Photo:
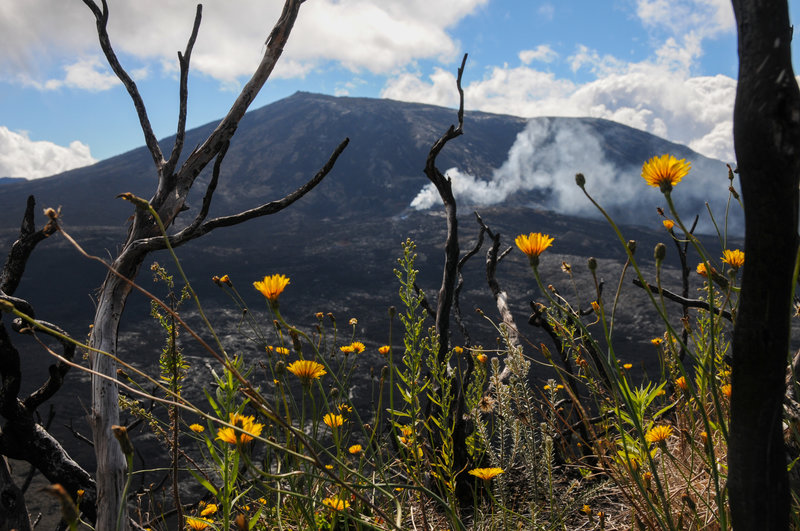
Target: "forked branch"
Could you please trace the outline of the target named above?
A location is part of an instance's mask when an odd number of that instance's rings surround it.
[[[102,9],[92,0],[83,0],[95,16],[98,36],[101,48],[109,64],[113,71],[123,84],[131,97],[139,119],[141,128],[144,135],[146,144],[150,152],[156,167],[160,172],[165,162],[159,145],[151,126],[144,102],[139,92],[136,84],[121,65],[111,44],[107,29],[109,14],[107,0],[102,0]]]

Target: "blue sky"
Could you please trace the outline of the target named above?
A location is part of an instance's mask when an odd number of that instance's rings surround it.
[[[606,117],[685,144],[706,155],[732,161],[731,117],[737,67],[735,25],[729,0],[307,0],[278,69],[253,105],[254,109],[300,90],[352,96],[385,97],[451,106],[456,104],[454,74],[463,52],[471,54],[464,78],[467,109],[531,116],[556,115]],[[114,78],[99,51],[92,15],[80,0],[38,0],[34,2],[4,2],[0,8],[0,32],[7,37],[0,63],[0,176],[42,177],[139,147],[144,142],[128,94]],[[229,0],[208,0],[206,4],[190,77],[188,127],[197,126],[222,117],[263,51],[263,43],[281,9],[279,0],[237,0],[235,10]],[[197,4],[187,1],[109,0],[111,15],[109,32],[121,61],[138,83],[158,137],[173,134],[177,116],[177,51],[185,46]],[[791,21],[797,26],[800,0],[790,0]]]

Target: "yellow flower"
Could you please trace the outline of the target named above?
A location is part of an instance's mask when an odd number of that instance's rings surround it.
[[[516,237],[515,242],[519,249],[528,256],[531,265],[538,265],[538,256],[553,244],[554,238],[541,233],[531,233],[528,235],[521,234]]]
[[[323,416],[323,422],[331,428],[335,428],[339,427],[343,425],[344,419],[342,415],[329,413]]]
[[[686,176],[691,168],[691,164],[682,159],[678,160],[675,156],[665,154],[659,157],[653,157],[643,165],[641,175],[650,186],[659,187],[662,192],[668,192],[685,176]]]
[[[634,364],[629,363],[625,363],[623,366],[624,369],[628,370],[632,369],[633,365]]]
[[[229,286],[233,285],[232,284],[231,279],[230,281],[229,275],[226,274],[221,277],[220,277],[219,281]]]
[[[207,519],[188,516],[186,518],[186,523],[189,529],[197,531],[201,531],[207,529],[212,521]]]
[[[469,474],[479,478],[485,481],[488,481],[500,474],[504,473],[504,470],[501,468],[494,467],[492,468],[476,468],[468,471]]]
[[[707,432],[703,431],[700,433],[700,437],[703,444],[708,444],[708,436]]]
[[[342,511],[346,509],[350,506],[349,502],[338,497],[329,497],[322,500],[322,503],[333,510],[338,511]]]
[[[290,353],[289,349],[288,349],[284,347],[275,347],[274,349],[270,349],[279,354],[286,355],[288,355]]]
[[[79,489],[78,488],[77,493],[78,498],[80,498],[85,494],[85,490],[83,489]]]
[[[352,342],[350,346],[356,354],[359,354],[365,351],[365,345],[361,342]]]
[[[387,355],[390,351],[391,347],[387,345],[386,345],[379,347],[378,352],[383,355]]]
[[[676,386],[682,390],[683,391],[688,391],[689,387],[687,382],[684,376],[681,376],[677,378],[676,382]]]
[[[361,445],[360,444],[356,444],[349,447],[348,450],[349,453],[355,455],[361,453],[363,449]]]
[[[218,508],[216,504],[209,504],[205,506],[205,508],[201,511],[200,515],[202,516],[206,516],[215,514],[217,512]]]
[[[592,308],[595,313],[595,314],[599,314],[599,313],[601,309],[599,302],[595,300],[590,303]]]
[[[352,407],[347,404],[340,404],[338,407],[339,411],[344,414],[353,412],[352,411]]]
[[[730,398],[732,393],[732,388],[731,384],[725,384],[720,387],[721,392],[727,397]]]
[[[649,443],[653,444],[662,442],[667,440],[672,434],[673,430],[671,426],[665,425],[659,425],[654,427],[647,431],[645,435],[645,440]]]
[[[354,317],[349,320],[349,325],[354,326],[358,323],[358,320]]]
[[[581,507],[581,512],[587,515],[592,515],[592,511],[591,507],[587,504],[584,504],[582,508]]]
[[[463,348],[459,346],[455,346],[454,348],[453,346],[453,350],[456,355],[460,355],[463,354],[464,350]]]
[[[202,433],[205,429],[202,425],[198,424],[194,423],[196,424],[192,424],[189,426],[190,430],[196,433]]]
[[[476,355],[476,360],[482,364],[484,364],[487,362],[488,358],[486,355],[481,353],[481,354]]]
[[[219,429],[217,435],[217,439],[230,444],[247,443],[253,440],[253,436],[260,436],[263,429],[264,425],[256,422],[254,416],[246,416],[235,413],[229,413],[229,423],[240,430],[229,427],[224,427]],[[242,431],[250,433],[242,433]]]
[[[666,219],[662,221],[662,222],[664,226],[668,231],[673,229],[675,222],[669,219]]]
[[[725,249],[723,253],[722,261],[730,265],[735,270],[740,268],[744,264],[745,254],[740,249],[730,250]]]
[[[700,263],[698,264],[696,268],[696,272],[702,276],[706,277],[708,276],[705,264],[706,263]]]
[[[291,372],[301,380],[304,384],[308,384],[326,374],[326,371],[323,365],[313,360],[298,360],[288,365],[286,369]]]
[[[651,338],[651,343],[656,346],[660,346],[663,341],[663,338],[657,337],[652,339]]]
[[[254,287],[266,297],[271,302],[277,302],[278,297],[289,283],[291,280],[283,275],[274,274],[274,275],[264,277],[263,281],[258,281],[254,282]]]

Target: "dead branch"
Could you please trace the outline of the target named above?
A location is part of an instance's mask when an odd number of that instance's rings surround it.
[[[460,293],[464,282],[462,270],[467,261],[479,251],[483,244],[485,229],[481,225],[478,235],[478,239],[475,246],[460,259],[457,265],[457,284],[454,293],[454,302],[453,304],[454,316],[464,338],[464,343],[466,347],[472,346],[469,333],[463,321],[460,306]],[[467,372],[471,372],[470,368]],[[475,216],[478,216],[477,211]],[[470,362],[470,367],[473,365]]]
[[[680,304],[687,308],[692,307],[703,309],[707,311],[712,311],[707,301],[696,299],[688,299],[663,288],[660,291],[659,288],[648,283],[646,286],[652,293],[662,293],[665,298],[672,301]],[[713,312],[718,315],[720,315],[727,320],[732,322],[733,317],[729,311],[714,307]],[[633,284],[638,287],[645,289],[645,286],[639,279],[633,279]]]
[[[189,66],[191,55],[197,36],[202,17],[202,5],[198,4],[196,10],[196,14],[191,35],[189,39],[185,50],[182,55],[180,51],[177,53],[180,69],[179,102],[179,114],[175,142],[170,157],[164,165],[163,174],[167,176],[171,176],[176,166],[183,148],[185,137],[185,130],[188,100],[188,80]]]
[[[57,230],[56,213],[54,212],[53,216],[43,229],[36,231],[34,217],[35,201],[34,196],[29,196],[21,225],[19,237],[12,246],[0,275],[0,292],[10,296],[14,294],[23,275],[29,257],[36,245],[51,235]],[[17,308],[26,313],[23,309]]]
[[[136,84],[121,65],[111,44],[107,29],[109,14],[107,0],[102,0],[102,9],[92,0],[83,0],[95,16],[98,36],[101,48],[110,66],[115,74],[123,84],[131,97],[139,119],[141,128],[144,135],[146,144],[150,152],[154,162],[160,173],[165,163],[160,147],[149,120],[144,102],[140,95]]]
[[[436,329],[439,336],[438,360],[443,361],[449,347],[449,323],[455,286],[456,272],[459,252],[456,203],[452,191],[451,180],[444,176],[436,166],[436,158],[449,141],[463,134],[464,95],[461,83],[467,57],[466,53],[458,70],[457,81],[457,88],[459,95],[458,126],[453,125],[435,142],[428,155],[424,172],[428,178],[435,186],[444,204],[447,222],[447,233],[445,245],[445,265],[443,269],[443,279],[438,295],[436,317]]]
[[[334,151],[327,162],[315,175],[312,179],[293,192],[282,198],[234,215],[219,217],[203,222],[209,206],[219,176],[219,167],[215,164],[214,174],[207,190],[200,212],[193,223],[170,238],[170,246],[175,247],[204,235],[217,228],[234,226],[255,218],[274,214],[283,210],[299,200],[319,184],[329,173],[333,168],[337,159],[350,142],[347,137]],[[166,247],[163,237],[157,236],[134,242],[134,246],[144,246],[149,250],[158,250]],[[224,157],[224,150],[219,154]]]

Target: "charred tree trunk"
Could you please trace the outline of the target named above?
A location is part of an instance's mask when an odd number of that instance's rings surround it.
[[[745,212],[746,260],[742,280],[740,301],[733,341],[731,419],[729,445],[729,487],[733,524],[736,530],[789,529],[790,496],[782,426],[782,404],[785,392],[785,374],[789,352],[790,316],[793,289],[792,278],[798,243],[798,188],[800,172],[800,96],[792,68],[790,46],[792,34],[786,1],[732,0],[737,21],[740,66],[734,115],[734,136]]]

